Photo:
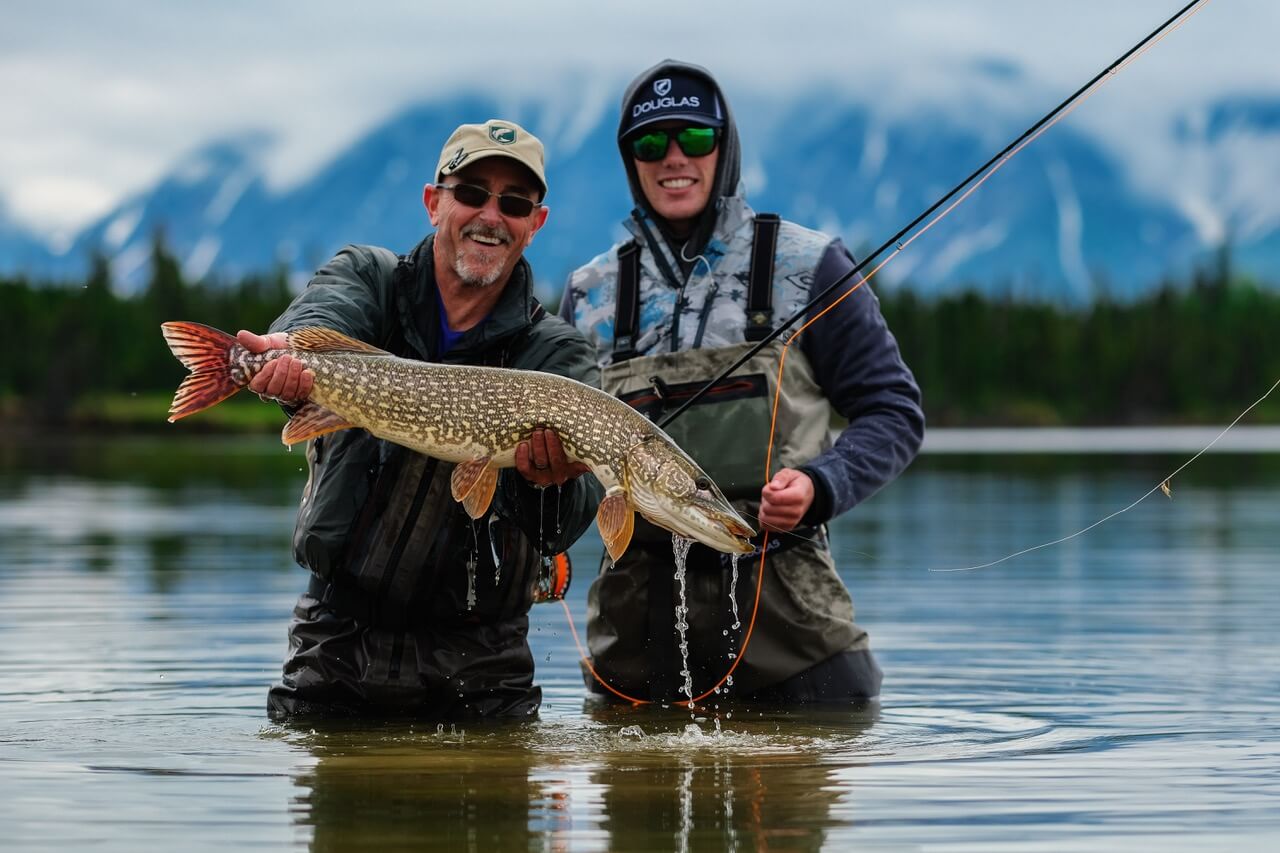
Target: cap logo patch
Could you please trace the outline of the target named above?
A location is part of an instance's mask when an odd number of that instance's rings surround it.
[[[494,142],[505,145],[515,143],[517,135],[515,129],[501,125],[491,125],[488,129],[489,136]]]
[[[653,84],[653,88],[656,94],[660,97],[667,95],[671,91],[672,83],[668,77],[656,80]]]

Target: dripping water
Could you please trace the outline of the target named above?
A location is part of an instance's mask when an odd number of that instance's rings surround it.
[[[467,582],[466,607],[469,611],[474,609],[477,603],[476,588],[476,576],[478,547],[478,536],[475,523],[473,520],[470,525],[473,535],[473,549],[469,556],[466,564]]]
[[[741,555],[736,553],[730,555],[731,563],[731,581],[729,594],[733,617],[732,629],[736,631],[740,628],[740,620],[736,595],[736,587],[738,579],[738,566]]]
[[[501,574],[501,561],[495,545],[493,527],[498,518],[497,513],[490,513],[487,525],[487,531],[493,562],[495,567],[494,580],[495,587],[500,586]]]
[[[687,619],[686,578],[687,556],[694,540],[672,535],[675,570],[675,578],[678,582],[678,602],[675,609],[675,626],[680,636],[679,647],[683,666],[680,672],[684,679],[682,689],[692,705],[693,693],[691,672],[689,668],[688,653],[689,648],[687,636],[688,623]]]

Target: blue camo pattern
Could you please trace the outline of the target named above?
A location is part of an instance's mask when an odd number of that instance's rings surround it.
[[[738,195],[722,198],[716,229],[685,284],[676,350],[693,349],[700,320],[705,312],[706,325],[701,342],[703,348],[723,347],[745,340],[747,292],[755,214],[740,191]],[[596,347],[601,367],[610,363],[614,341],[615,309],[620,243],[571,273],[560,313],[580,329]],[[834,238],[784,220],[779,229],[773,281],[774,321],[793,316],[810,300],[815,268]],[[662,252],[672,270],[680,270],[663,239],[652,247],[634,218],[624,224],[645,251],[641,253],[640,311],[636,350],[639,355],[671,351],[671,334],[678,293],[661,275],[653,251]]]

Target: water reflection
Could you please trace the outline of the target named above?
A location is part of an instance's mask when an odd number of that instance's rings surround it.
[[[675,709],[611,707],[592,701],[584,707],[587,724],[487,723],[478,725],[328,722],[313,726],[284,725],[285,739],[313,755],[314,763],[295,774],[294,820],[311,835],[311,851],[362,849],[466,850],[528,849],[669,850],[821,850],[831,827],[849,824],[849,803],[843,802],[837,818],[832,809],[847,793],[826,761],[831,755],[856,756],[858,739],[879,720],[879,706],[802,713],[743,708],[734,717],[706,718]]]
[[[619,736],[634,740],[630,748],[603,753],[590,778],[601,790],[602,827],[608,851],[682,850],[775,850],[816,851],[824,848],[830,827],[848,824],[849,804],[844,802],[840,819],[833,817],[833,808],[846,794],[825,762],[834,749],[856,754],[858,739],[880,718],[878,703],[855,709],[787,711],[741,708],[734,717],[691,722],[687,712],[634,709],[589,702],[586,707],[589,718],[610,726],[622,725]],[[785,740],[771,738],[786,731]]]
[[[483,851],[535,848],[534,839],[555,828],[539,826],[530,813],[549,802],[553,817],[555,800],[545,784],[532,779],[538,756],[520,737],[506,737],[500,751],[485,745],[504,728],[509,736],[513,726],[496,726],[478,736],[451,726],[408,728],[402,723],[366,724],[320,724],[290,739],[314,755],[314,765],[295,776],[294,821],[311,832],[311,851],[416,849],[421,850]]]

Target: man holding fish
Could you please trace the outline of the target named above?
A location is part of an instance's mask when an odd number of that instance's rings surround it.
[[[515,449],[514,470],[482,469],[488,492],[483,508],[455,503],[451,465],[382,439],[308,402],[317,379],[298,356],[283,355],[261,366],[248,388],[284,403],[304,425],[310,471],[294,535],[295,557],[313,576],[294,610],[282,680],[269,691],[268,710],[275,719],[305,713],[398,714],[432,717],[528,716],[541,705],[527,639],[528,609],[537,594],[563,594],[565,564],[551,561],[588,527],[601,494],[593,478],[577,479],[587,465],[569,460],[554,430],[537,429]],[[423,203],[436,230],[403,257],[378,247],[348,246],[322,268],[264,336],[241,331],[237,342],[252,354],[289,347],[289,331],[318,326],[407,359],[461,365],[485,365],[551,373],[599,385],[591,346],[570,325],[545,313],[533,297],[533,274],[521,254],[547,219],[543,145],[513,121],[459,126],[444,145],[433,180],[423,188]]]
[[[687,556],[687,574],[679,576],[668,535],[639,523],[627,554],[596,578],[589,593],[588,643],[593,666],[587,680],[594,692],[673,702],[709,691],[722,679],[731,697],[786,703],[858,703],[877,696],[882,678],[865,631],[854,622],[853,602],[835,568],[824,525],[892,480],[912,461],[922,441],[924,426],[918,387],[879,311],[877,298],[865,285],[816,321],[787,352],[780,382],[776,378],[786,336],[773,341],[665,427],[744,514],[771,529],[758,611],[752,615],[760,557],[742,561],[743,583],[738,583],[738,560],[695,544]],[[625,224],[631,236],[571,274],[559,311],[597,346],[604,387],[659,422],[854,266],[840,240],[750,209],[739,185],[740,155],[737,127],[719,83],[700,66],[668,60],[641,73],[624,94],[617,139],[636,208]],[[831,408],[849,422],[833,443],[828,436]],[[810,318],[832,305],[838,293],[809,311]],[[750,628],[750,641],[742,661],[735,659]],[[774,431],[773,404],[778,383],[781,387]],[[735,665],[731,683],[722,678]]]

